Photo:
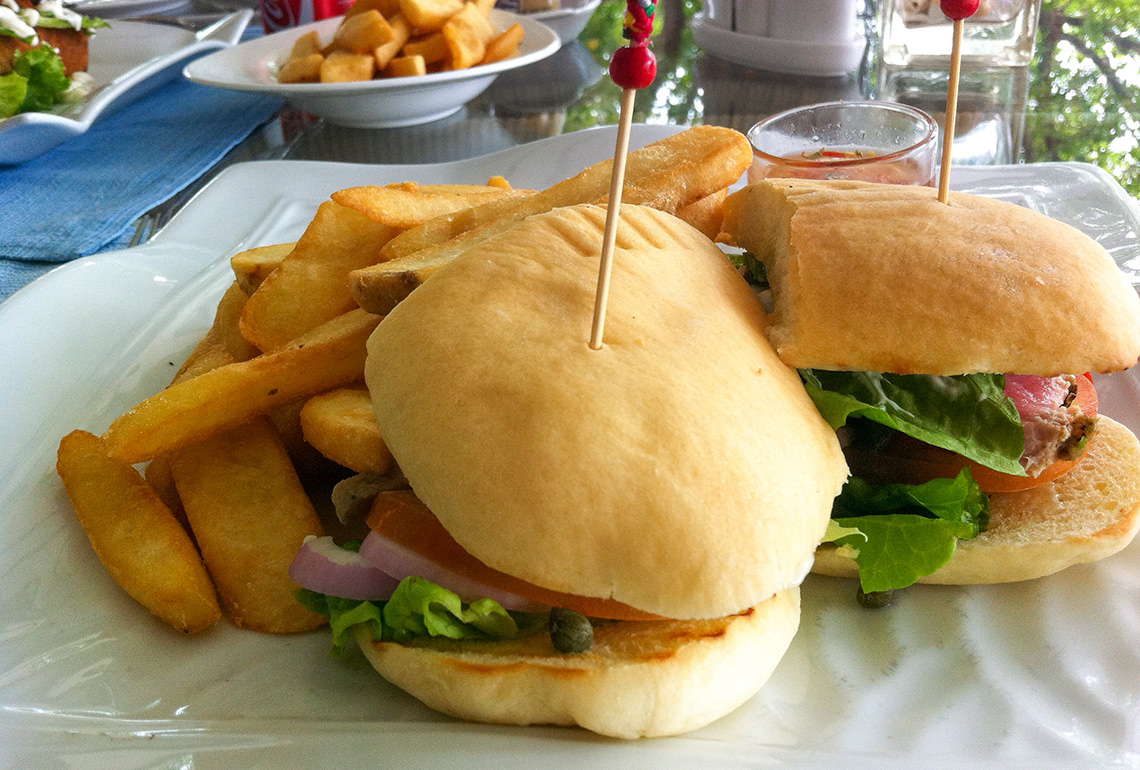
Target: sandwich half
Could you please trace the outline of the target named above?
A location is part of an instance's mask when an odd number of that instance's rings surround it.
[[[466,612],[492,599],[510,611],[519,628],[498,636],[395,633],[360,623],[355,635],[382,676],[441,712],[468,719],[495,723],[579,725],[599,733],[626,738],[680,733],[700,727],[738,707],[761,687],[783,655],[799,623],[798,592],[847,471],[835,434],[816,412],[795,372],[780,363],[764,335],[764,314],[754,294],[708,238],[673,216],[635,205],[622,207],[603,349],[588,347],[605,208],[578,205],[529,218],[510,231],[474,247],[440,270],[385,317],[369,341],[366,374],[379,428],[413,491],[377,497],[362,552],[396,579],[425,578],[459,594]],[[587,625],[593,644],[565,652],[548,628],[568,611]]]
[[[1110,372],[1132,367],[1140,356],[1140,300],[1103,248],[1072,227],[1007,202],[955,193],[942,205],[932,189],[845,181],[767,180],[733,194],[726,202],[722,240],[748,250],[771,290],[770,338],[781,360],[798,370],[821,413],[838,432],[854,476],[837,499],[831,531],[816,557],[816,572],[860,577],[863,591],[887,590],[915,582],[988,583],[1034,578],[1115,553],[1129,543],[1140,524],[1140,449],[1129,430],[1098,413],[1090,372]]]

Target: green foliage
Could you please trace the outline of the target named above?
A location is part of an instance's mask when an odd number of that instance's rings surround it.
[[[1117,178],[1133,195],[1140,196],[1140,0],[1106,3],[1095,0],[1043,0],[1038,36],[1037,55],[1033,66],[1025,143],[1025,160],[1029,162],[1054,159],[1092,162]]]
[[[680,35],[677,57],[665,57],[662,52],[668,46],[660,45],[655,47],[658,63],[658,73],[655,82],[638,94],[633,117],[634,122],[691,124],[700,122],[701,114],[695,102],[695,89],[692,82],[692,64],[699,50],[692,38],[688,21],[701,7],[701,0],[661,0],[656,7],[653,44],[663,35],[675,33]],[[617,124],[621,90],[607,75],[584,91],[577,104],[568,110],[563,131],[568,132],[600,125]],[[621,34],[626,4],[625,0],[604,0],[579,37],[601,66],[607,66],[613,51],[625,44]]]

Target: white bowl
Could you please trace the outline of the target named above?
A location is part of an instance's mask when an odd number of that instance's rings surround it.
[[[583,4],[573,7],[564,7],[556,10],[542,11],[527,14],[528,18],[537,20],[554,30],[564,45],[576,40],[597,8],[601,4],[601,0],[589,0]]]
[[[337,17],[267,35],[199,59],[186,66],[182,73],[193,82],[233,90],[257,92],[281,96],[298,108],[340,125],[365,128],[401,127],[435,121],[451,115],[487,88],[499,73],[532,63],[553,54],[560,46],[558,36],[542,23],[523,16],[493,9],[491,19],[496,28],[505,29],[517,21],[524,29],[524,38],[516,55],[500,62],[459,70],[417,76],[342,83],[277,83],[277,69],[287,56],[295,39],[315,29],[324,41],[330,40],[341,19]]]

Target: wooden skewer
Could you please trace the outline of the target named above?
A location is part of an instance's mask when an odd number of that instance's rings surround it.
[[[590,349],[601,350],[608,296],[613,253],[615,247],[628,149],[636,89],[626,88],[622,90],[617,137],[612,168],[607,214],[604,231],[590,342]]]
[[[956,116],[964,22],[961,18],[953,21],[953,40],[949,72],[949,76],[944,126],[938,195],[938,200],[943,203],[947,203],[948,195],[952,147],[955,131]]]

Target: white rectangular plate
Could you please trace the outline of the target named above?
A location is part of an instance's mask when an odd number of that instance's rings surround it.
[[[382,681],[356,653],[332,660],[325,631],[280,638],[235,630],[226,622],[192,639],[177,635],[120,592],[94,557],[53,472],[56,442],[74,427],[100,432],[116,415],[162,387],[210,322],[216,301],[231,279],[226,258],[240,249],[297,238],[320,201],[339,187],[400,181],[479,183],[498,173],[520,186],[543,187],[612,152],[614,131],[599,128],[463,162],[402,167],[293,162],[246,164],[224,171],[147,246],[72,262],[0,303],[0,513],[0,767],[94,769],[371,767],[618,768],[770,767],[785,768],[1075,768],[1135,766],[1140,760],[1136,694],[1140,685],[1140,545],[1106,561],[1026,584],[970,588],[914,587],[885,612],[858,608],[850,582],[811,576],[804,586],[802,629],[767,687],[737,712],[700,731],[679,738],[620,743],[571,729],[494,727],[461,723],[436,714]],[[1052,165],[955,170],[956,187],[1018,201],[1076,225],[1100,240],[1134,277],[1140,264],[1140,220],[1134,204],[1107,176],[1087,165]],[[1130,373],[1100,379],[1102,410],[1140,430],[1140,380]],[[676,129],[639,126],[634,146]]]

